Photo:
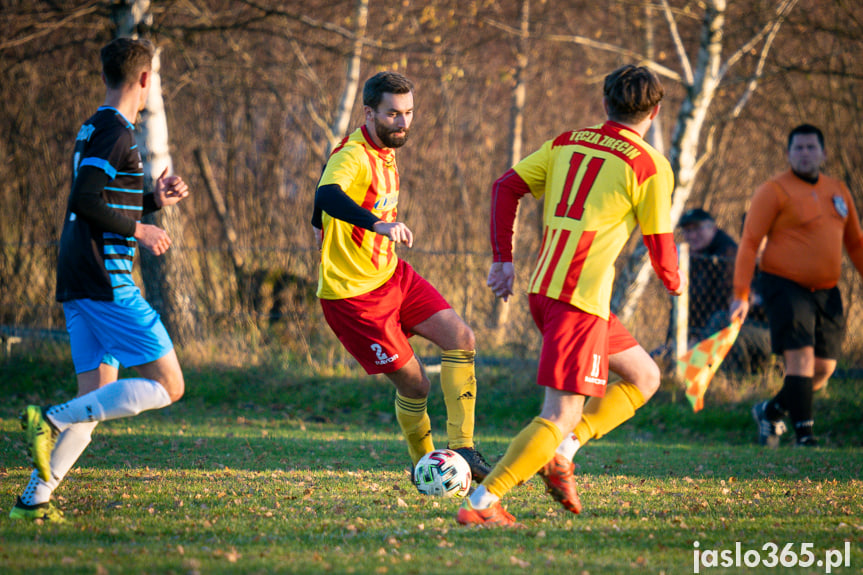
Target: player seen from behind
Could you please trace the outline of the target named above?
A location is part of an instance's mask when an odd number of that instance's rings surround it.
[[[531,314],[543,337],[536,382],[546,389],[541,413],[513,439],[504,457],[458,511],[457,522],[469,525],[516,526],[515,518],[502,508],[500,498],[539,471],[551,495],[574,514],[582,510],[574,482],[572,457],[579,445],[569,434],[581,425],[585,440],[601,437],[625,421],[654,394],[660,383],[660,369],[609,309],[614,273],[614,262],[636,226],[640,225],[656,273],[670,293],[678,295],[681,284],[670,212],[673,177],[668,161],[642,139],[659,110],[664,91],[658,79],[646,68],[627,65],[605,77],[603,99],[608,121],[599,125],[558,135],[504,174],[492,186],[491,235],[494,257],[487,283],[496,296],[506,300],[513,294],[515,273],[512,258],[513,230],[518,201],[527,194],[543,199],[543,241],[528,287]],[[606,389],[609,369],[623,378]],[[592,397],[585,408],[585,397]]]

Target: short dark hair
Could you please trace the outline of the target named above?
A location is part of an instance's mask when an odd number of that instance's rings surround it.
[[[817,135],[820,144],[823,151],[825,146],[823,133],[820,129],[813,125],[809,124],[802,124],[792,129],[788,136],[787,149],[790,149],[795,135],[809,135],[813,134]]]
[[[677,225],[682,228],[690,225],[707,221],[715,222],[715,221],[711,214],[705,210],[700,208],[694,208],[685,212],[681,217]]]
[[[143,39],[133,39],[124,37],[113,40],[101,49],[100,54],[104,76],[108,87],[114,89],[118,88],[125,84],[135,83],[141,72],[151,69],[155,48],[149,40]]]
[[[376,74],[367,80],[363,89],[363,104],[376,110],[382,99],[384,93],[399,94],[410,93],[413,89],[413,85],[411,81],[403,75],[396,72],[384,71]]]
[[[664,88],[656,75],[646,67],[628,64],[615,70],[605,77],[603,93],[607,103],[609,119],[629,123],[638,122],[644,119],[650,112],[664,97]]]

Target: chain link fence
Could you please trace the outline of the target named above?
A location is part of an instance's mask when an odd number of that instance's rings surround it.
[[[197,346],[205,362],[207,356],[236,355],[237,362],[248,362],[247,356],[289,352],[315,368],[337,369],[355,365],[327,327],[316,299],[318,251],[276,247],[243,250],[244,270],[235,273],[226,249],[187,249],[185,255],[193,262],[195,297],[191,311],[197,325]],[[526,287],[533,262],[517,262],[516,294],[505,305],[495,299],[485,285],[490,259],[487,254],[421,251],[414,249],[400,254],[439,289],[458,313],[475,329],[480,356],[535,361],[542,342],[529,314]],[[57,248],[55,242],[36,245],[1,245],[0,250],[0,332],[8,345],[10,336],[35,341],[66,338],[62,306],[54,301],[54,266]],[[687,312],[690,345],[728,325],[727,313],[734,262],[724,258],[692,255],[690,262],[690,302]],[[653,277],[627,326],[640,343],[660,361],[673,359],[674,307],[662,284]],[[861,285],[857,272],[846,262],[840,285],[846,310],[847,330],[837,375],[857,374],[863,360]],[[755,305],[724,368],[741,375],[771,366],[766,321],[759,306]],[[434,347],[418,337],[411,341],[420,356],[437,356]]]

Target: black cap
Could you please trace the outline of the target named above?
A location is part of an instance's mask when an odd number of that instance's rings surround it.
[[[682,215],[678,223],[679,228],[693,224],[705,221],[714,221],[714,218],[706,211],[699,208],[695,208],[687,211]]]

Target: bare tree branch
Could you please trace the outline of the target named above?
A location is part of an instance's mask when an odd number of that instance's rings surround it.
[[[794,6],[798,0],[780,0],[776,7],[775,11],[776,17],[772,19],[754,36],[731,55],[721,67],[719,71],[718,78],[721,80],[729,70],[741,60],[743,56],[751,51],[757,43],[761,41],[764,37],[771,34],[775,37],[776,32],[783,22],[785,17]]]
[[[398,49],[399,47],[394,44],[384,42],[368,38],[363,35],[360,37],[355,33],[343,27],[326,21],[318,20],[304,14],[296,14],[276,8],[265,6],[252,0],[239,0],[244,4],[261,11],[268,16],[276,16],[296,21],[301,23],[311,28],[319,29],[334,33],[347,39],[353,41],[359,41],[368,46],[390,50]]]
[[[730,113],[730,118],[734,119],[738,117],[748,102],[757,87],[758,82],[762,77],[767,57],[775,39],[784,20],[784,15],[781,15],[772,22],[760,54],[754,73],[748,82],[744,92]],[[789,11],[798,0],[790,0]]]
[[[301,48],[296,41],[292,40],[291,43],[292,50],[300,63],[307,76],[314,86],[319,94],[324,94],[324,89],[319,77],[309,64]],[[323,130],[327,142],[331,142],[334,137],[332,130],[328,123],[318,112],[309,100],[307,100],[304,107],[309,116],[315,124]],[[324,158],[328,157],[328,152],[324,151]]]
[[[78,19],[103,9],[102,3],[97,0],[76,10],[66,16],[59,21],[36,25],[37,31],[27,35],[0,43],[0,51],[19,46],[51,34],[65,27],[74,21]]]
[[[599,42],[583,36],[574,35],[547,34],[549,35],[534,36],[535,39],[563,43],[572,43],[621,55],[643,64],[658,74],[678,82],[683,82],[681,75],[674,71],[654,61],[643,54],[604,42]],[[513,36],[520,37],[522,31],[492,19],[484,18],[484,22]]]
[[[348,60],[346,75],[346,83],[331,126],[328,130],[328,142],[327,151],[328,155],[336,146],[348,128],[351,113],[358,89],[361,58],[368,18],[369,0],[357,0],[356,9],[356,31],[351,54]]]
[[[639,63],[645,66],[660,75],[667,78],[680,83],[685,83],[684,78],[677,72],[648,58],[643,54],[608,43],[596,41],[586,37],[578,35],[564,35],[552,34],[550,35],[543,35],[538,39],[562,43],[571,43],[617,54]]]
[[[691,65],[677,27],[675,19],[667,0],[661,0],[664,14],[669,27],[669,31],[680,61],[683,72],[683,82],[687,85],[692,85],[694,79]]]

